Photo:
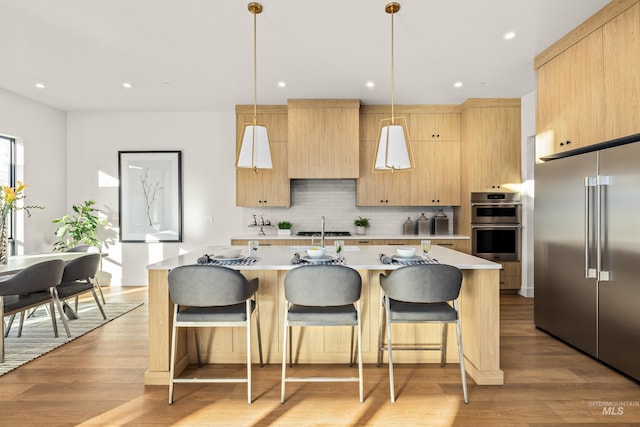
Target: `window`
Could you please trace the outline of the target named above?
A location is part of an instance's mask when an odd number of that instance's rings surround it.
[[[14,139],[0,135],[0,186],[8,186],[15,187],[15,139]],[[10,226],[8,231],[8,235],[11,248],[9,253],[13,254],[14,224],[13,218],[10,218]]]

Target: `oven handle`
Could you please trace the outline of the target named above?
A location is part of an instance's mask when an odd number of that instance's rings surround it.
[[[472,229],[476,228],[483,228],[494,229],[498,228],[517,229],[521,229],[523,225],[519,224],[472,224],[471,227]]]
[[[487,202],[477,203],[472,202],[471,205],[473,207],[479,206],[480,207],[518,207],[522,206],[522,203],[506,202],[486,203]]]

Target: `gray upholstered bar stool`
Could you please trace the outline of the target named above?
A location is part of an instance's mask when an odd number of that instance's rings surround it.
[[[252,403],[251,392],[251,312],[256,314],[260,366],[263,366],[258,300],[257,301],[258,279],[249,280],[238,271],[223,266],[207,265],[190,265],[177,267],[169,272],[168,279],[170,297],[174,305],[170,368],[169,404],[173,403],[173,395],[174,383],[247,383],[247,395],[248,403]],[[212,327],[246,327],[247,367],[247,376],[243,378],[175,378],[176,337],[178,328],[209,328]],[[197,357],[199,366],[201,366],[196,329],[194,331]]]
[[[468,404],[468,399],[460,319],[457,299],[460,292],[462,280],[462,272],[457,268],[449,265],[437,264],[409,265],[393,271],[387,276],[380,274],[380,281],[382,289],[381,295],[379,333],[378,342],[378,367],[382,363],[383,350],[388,350],[388,357],[391,401],[395,402],[393,363],[393,350],[441,350],[441,366],[445,365],[446,359],[447,323],[456,323],[460,366],[464,398],[464,402]],[[438,323],[442,325],[442,337],[439,346],[414,344],[416,343],[392,346],[392,323]],[[385,326],[387,333],[387,341],[386,346],[383,338]],[[386,320],[383,324],[383,315]]]
[[[363,402],[362,339],[362,334],[360,310],[360,302],[362,281],[358,272],[351,268],[340,265],[304,265],[295,268],[286,274],[284,282],[285,297],[284,318],[284,337],[282,351],[282,368],[281,403],[285,402],[285,382],[358,382],[360,402]],[[352,364],[353,347],[354,343],[353,334],[353,329],[357,328],[357,345],[358,377],[286,377],[286,356],[288,344],[291,358],[291,345],[288,341],[292,326],[351,326],[351,343],[349,364]]]

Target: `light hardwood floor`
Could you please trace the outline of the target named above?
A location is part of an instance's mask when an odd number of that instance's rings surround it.
[[[584,426],[589,424],[629,426],[640,425],[640,385],[539,331],[533,325],[533,300],[505,294],[501,299],[501,359],[505,377],[505,386],[477,386],[469,379],[470,404],[463,404],[458,365],[396,365],[396,404],[389,403],[388,367],[365,366],[365,403],[358,403],[357,383],[296,383],[287,385],[287,402],[280,405],[280,365],[254,366],[253,404],[246,403],[246,386],[242,384],[176,384],[175,404],[167,405],[167,386],[144,386],[143,377],[147,362],[147,314],[145,305],[66,345],[0,378],[0,425],[91,426],[143,425],[230,426],[409,426],[552,426],[565,425]],[[105,288],[108,301],[147,299],[145,288]],[[343,366],[299,366],[292,369],[313,375],[328,368],[346,370]],[[239,375],[245,374],[242,364],[207,368]]]

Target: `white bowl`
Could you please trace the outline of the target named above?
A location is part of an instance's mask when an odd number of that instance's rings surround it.
[[[307,249],[307,253],[310,258],[318,259],[323,257],[325,254],[325,248],[317,247],[311,247],[313,248]]]
[[[415,256],[416,252],[416,248],[397,248],[396,251],[398,256],[402,258],[412,258]]]
[[[222,250],[222,256],[225,258],[235,258],[239,257],[241,253],[241,249],[237,248],[228,248]]]

